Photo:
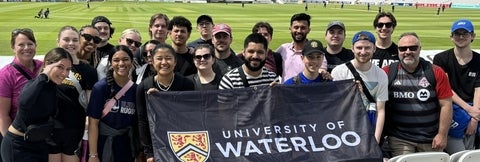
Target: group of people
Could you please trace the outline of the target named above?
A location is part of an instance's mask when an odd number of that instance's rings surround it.
[[[281,84],[292,85],[351,79],[355,81],[362,92],[362,98],[377,141],[384,151],[385,158],[421,151],[445,151],[452,153],[467,149],[475,149],[474,143],[480,116],[480,96],[477,92],[480,68],[475,65],[480,63],[480,55],[470,49],[475,36],[473,25],[469,20],[458,20],[452,26],[450,37],[455,46],[435,56],[433,64],[419,57],[421,45],[419,36],[413,32],[402,33],[396,45],[391,37],[398,23],[392,13],[379,12],[372,23],[377,36],[367,31],[360,31],[353,35],[351,49],[345,48],[346,27],[342,21],[333,21],[328,24],[325,33],[325,47],[320,40],[306,39],[310,31],[311,16],[305,13],[294,14],[291,18],[289,29],[293,42],[284,43],[274,51],[268,46],[273,37],[273,27],[267,22],[257,22],[252,28],[252,32],[244,40],[242,51],[237,54],[230,46],[233,40],[232,28],[226,23],[215,24],[211,16],[203,14],[197,18],[196,27],[201,37],[188,43],[193,24],[184,16],[176,16],[170,19],[165,13],[154,14],[149,21],[149,40],[144,42],[139,31],[132,28],[123,30],[115,45],[109,42],[115,30],[107,16],[98,16],[92,19],[91,24],[83,26],[78,30],[72,26],[64,26],[59,31],[57,41],[58,46],[47,53],[42,61],[34,59],[37,44],[32,30],[27,28],[12,30],[11,47],[15,55],[14,60],[0,70],[0,131],[2,135],[1,154],[3,161],[145,161],[154,161],[146,99],[148,95],[162,91],[181,91],[229,89]],[[83,150],[84,160],[75,155]]]
[[[38,18],[42,19],[43,18],[48,19],[48,18],[50,11],[48,7],[44,12],[42,7],[37,14],[38,15],[34,16],[34,18]]]

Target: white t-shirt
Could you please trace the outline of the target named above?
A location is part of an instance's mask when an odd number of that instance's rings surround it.
[[[372,64],[371,68],[367,71],[363,71],[357,70],[357,71],[364,82],[370,93],[376,101],[388,101],[388,77],[384,71],[379,67]],[[347,64],[342,64],[335,67],[332,71],[331,75],[334,81],[351,79],[355,79],[353,75],[346,65]],[[365,106],[369,107],[368,106],[369,102],[365,95],[362,92],[362,96]]]

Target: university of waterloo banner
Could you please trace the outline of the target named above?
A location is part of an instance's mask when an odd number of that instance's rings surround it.
[[[305,85],[294,85],[290,86],[280,85],[272,87],[264,86],[252,88],[229,90],[174,92],[163,92],[149,95],[147,101],[148,113],[155,159],[158,162],[172,162],[176,161],[191,162],[284,162],[292,161],[325,162],[350,161],[381,161],[381,152],[374,138],[374,132],[370,125],[361,101],[360,93],[354,82],[350,81],[333,82]]]

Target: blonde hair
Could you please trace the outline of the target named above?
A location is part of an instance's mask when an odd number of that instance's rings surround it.
[[[142,39],[141,36],[140,32],[138,30],[131,28],[127,29],[126,29],[122,32],[120,37],[122,38],[126,38],[124,37],[128,34],[135,34],[139,36],[140,40]]]

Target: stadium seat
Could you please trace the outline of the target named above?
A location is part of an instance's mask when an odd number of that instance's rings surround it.
[[[451,155],[450,156],[450,162],[459,162],[459,158],[465,153],[471,150],[463,150],[465,151],[460,151],[455,153]]]
[[[388,162],[449,162],[450,158],[450,157],[447,153],[443,152],[417,152],[419,153],[414,153],[402,155],[395,157],[389,160]]]
[[[480,150],[469,150],[462,155],[460,157],[458,160],[458,162],[478,162],[480,159]]]

